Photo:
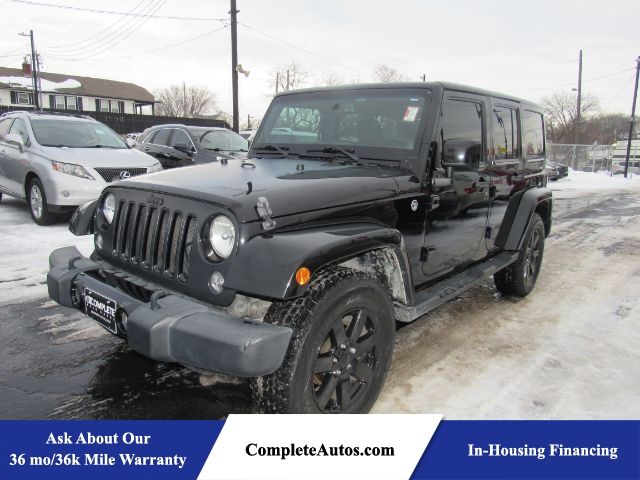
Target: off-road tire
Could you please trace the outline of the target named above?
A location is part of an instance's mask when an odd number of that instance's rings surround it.
[[[50,211],[47,202],[46,194],[42,184],[38,177],[34,177],[29,183],[26,193],[27,204],[32,218],[35,223],[41,226],[51,225],[57,221],[57,216]],[[41,212],[39,216],[34,212],[33,200],[34,202],[34,197],[39,197]]]
[[[345,397],[344,388],[354,400],[347,400],[344,413],[366,413],[371,409],[384,383],[391,361],[394,343],[395,325],[392,306],[388,290],[375,278],[367,274],[340,267],[329,267],[316,275],[304,296],[290,301],[273,303],[265,317],[265,322],[293,328],[293,334],[282,365],[273,374],[250,380],[252,395],[257,411],[264,413],[335,413],[341,411],[339,396]],[[334,334],[337,322],[352,321],[357,317],[343,314],[350,311],[365,311],[366,321],[365,335],[353,341],[350,332],[357,328],[350,323],[345,328],[347,345],[364,345],[357,342],[374,332],[376,336],[374,349],[359,359],[350,360],[341,377],[334,374],[336,370],[319,374],[313,373],[317,368],[319,356],[332,355],[331,361],[336,361],[332,349],[327,353],[322,353],[321,349],[333,344]],[[317,393],[332,381],[340,384],[324,409],[320,407]],[[350,376],[350,372],[358,374],[371,367],[371,372],[367,372],[368,381],[363,382],[361,377]],[[359,353],[360,347],[347,348],[354,356]],[[349,382],[348,388],[342,386],[344,381]]]
[[[544,224],[539,214],[533,213],[523,240],[523,244],[517,260],[506,268],[494,274],[494,280],[497,290],[504,295],[512,295],[523,297],[529,294],[534,288],[541,266],[544,249],[545,231]]]

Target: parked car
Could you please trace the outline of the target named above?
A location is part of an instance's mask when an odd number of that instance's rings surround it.
[[[138,140],[141,134],[142,133],[129,133],[127,134],[126,134],[124,139],[126,143],[130,146],[134,146]]]
[[[611,171],[612,175],[620,174],[624,174],[626,164],[627,164],[626,160],[614,160],[612,164]],[[640,174],[640,161],[630,159],[628,169],[628,173],[636,174]]]
[[[0,116],[0,199],[3,194],[26,200],[30,208],[32,218],[38,225],[47,225],[56,221],[57,214],[69,213],[85,202],[97,198],[105,186],[113,181],[163,169],[158,162],[132,149],[114,132],[105,125],[89,117],[80,115],[33,112],[11,112]]]
[[[154,126],[144,131],[135,146],[139,150],[152,156],[158,160],[164,168],[172,168],[204,163],[216,162],[222,159],[245,158],[248,150],[248,141],[236,133],[225,128],[205,127],[198,127],[174,124]]]
[[[533,290],[541,268],[545,239],[551,232],[552,194],[546,186],[543,108],[518,98],[454,84],[419,82],[331,87],[282,93],[273,99],[245,161],[212,163],[109,184],[99,199],[78,208],[70,228],[76,235],[94,234],[95,253],[87,259],[73,246],[52,251],[47,281],[50,298],[65,306],[80,309],[110,332],[125,339],[133,350],[158,361],[182,363],[194,369],[250,378],[253,397],[259,411],[301,413],[367,413],[382,389],[392,358],[396,322],[410,322],[493,275],[496,288],[502,295],[526,296]]]
[[[556,181],[569,175],[569,171],[568,166],[556,162],[548,161],[545,168],[545,172],[547,176],[550,181]]]

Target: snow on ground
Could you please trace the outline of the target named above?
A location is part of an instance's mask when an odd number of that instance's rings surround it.
[[[0,304],[19,303],[27,300],[47,297],[46,274],[48,270],[48,259],[50,252],[56,248],[71,245],[76,245],[84,255],[89,255],[93,250],[93,240],[92,236],[77,237],[68,231],[68,221],[51,226],[42,227],[35,224],[29,216],[27,204],[3,195],[0,205],[0,291]]]
[[[636,191],[640,190],[640,175],[631,175],[625,179],[623,175],[611,175],[605,171],[593,173],[589,172],[576,171],[569,169],[569,176],[554,182],[548,182],[548,187],[553,191],[556,198],[570,198],[582,194],[586,191],[598,192],[615,191]]]
[[[449,419],[549,419],[609,419],[636,418],[640,417],[640,384],[637,380],[640,367],[640,267],[640,183],[637,178],[630,181],[590,173],[574,172],[567,180],[550,183],[556,197],[553,234],[547,239],[542,269],[535,290],[525,299],[502,298],[489,280],[398,332],[392,367],[381,395],[374,408],[374,413],[442,413]],[[563,199],[562,195],[570,189],[572,194]]]

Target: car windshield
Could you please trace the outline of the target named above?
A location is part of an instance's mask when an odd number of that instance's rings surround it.
[[[193,131],[201,146],[205,149],[217,151],[248,151],[248,142],[238,134],[232,131],[223,129],[213,130],[203,130]]]
[[[405,155],[418,149],[426,113],[427,103],[427,89],[376,88],[355,90],[337,90],[283,95],[275,98],[252,145],[257,150],[274,146],[288,148],[289,153],[304,153],[308,151],[318,151],[320,147],[329,147],[333,150],[338,146],[360,155],[377,156],[387,154],[393,156],[401,153]]]
[[[30,120],[35,137],[38,143],[43,146],[78,148],[105,148],[124,149],[128,148],[125,142],[114,132],[106,126],[98,122],[78,120],[66,120],[46,119],[37,118]]]

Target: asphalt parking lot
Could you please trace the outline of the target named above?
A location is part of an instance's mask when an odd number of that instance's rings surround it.
[[[398,330],[393,366],[374,412],[422,412],[443,413],[449,418],[631,418],[640,416],[640,384],[636,381],[640,360],[639,306],[640,270],[637,254],[640,244],[640,193],[636,190],[563,193],[561,183],[557,186],[553,233],[547,242],[542,273],[535,291],[525,299],[517,300],[500,297],[489,280],[420,320]],[[48,252],[57,246],[75,243],[87,254],[91,247],[91,238],[74,238],[63,223],[52,227],[35,227],[24,205],[5,197],[0,205],[0,279],[0,417],[5,418],[145,419],[149,418],[184,419],[221,418],[231,413],[252,412],[247,384],[231,379],[197,374],[179,366],[154,363],[129,350],[125,344],[76,311],[61,307],[47,299],[45,280]]]

